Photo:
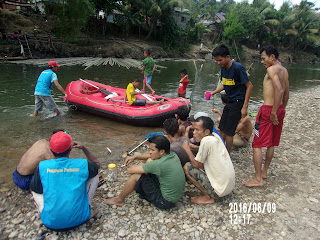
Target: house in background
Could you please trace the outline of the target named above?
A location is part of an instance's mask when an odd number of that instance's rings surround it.
[[[13,10],[18,11],[26,11],[32,7],[33,5],[30,0],[6,0],[2,1],[2,8],[5,9]]]
[[[215,14],[215,19],[217,23],[219,23],[224,20],[226,19],[225,16],[226,14],[222,12],[218,13]]]
[[[190,10],[188,9],[184,9],[179,7],[175,7],[174,10],[174,14],[173,14],[176,19],[178,26],[185,28],[186,26],[190,20]]]
[[[203,23],[208,29],[215,30],[216,28],[216,24],[220,24],[221,22],[221,21],[225,20],[225,13],[221,12],[220,13],[216,13],[213,17],[210,13],[203,14],[199,16],[199,20],[198,23]]]
[[[34,0],[34,8],[39,10],[41,14],[44,14],[45,12],[45,5],[47,1],[48,3],[48,0]]]

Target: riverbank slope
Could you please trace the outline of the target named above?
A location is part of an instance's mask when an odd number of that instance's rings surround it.
[[[132,34],[126,37],[121,33],[115,34],[111,32],[106,37],[97,37],[83,33],[75,40],[71,42],[65,42],[53,35],[51,27],[52,22],[49,17],[32,14],[19,14],[6,10],[0,9],[0,13],[3,17],[0,27],[6,30],[9,40],[0,40],[0,59],[6,56],[11,57],[23,56],[21,52],[21,45],[23,46],[24,56],[30,58],[55,58],[78,57],[109,57],[124,58],[143,59],[143,49],[150,48],[153,58],[205,59],[211,59],[210,55],[213,49],[217,44],[213,44],[209,41],[204,43],[204,45],[200,50],[200,44],[181,47],[177,47],[174,49],[166,49],[161,42],[153,41],[145,41],[144,36],[138,37]],[[315,55],[307,52],[299,51],[283,51],[279,49],[281,62],[286,63],[315,63],[320,61]],[[260,61],[259,49],[250,49],[243,45],[237,48],[242,61]],[[20,37],[20,41],[11,39],[13,33],[21,31]],[[236,49],[232,49],[233,54],[231,58],[239,58],[236,53]],[[49,41],[49,35],[52,40],[52,42]],[[35,26],[37,30],[34,32]]]
[[[31,194],[14,187],[8,191],[0,193],[0,239],[34,239],[41,234],[47,239],[165,239],[270,239],[317,239],[320,231],[319,223],[320,219],[319,203],[320,199],[320,188],[318,183],[320,179],[319,159],[320,141],[316,136],[320,136],[319,109],[320,86],[291,93],[286,113],[280,146],[275,151],[275,155],[270,167],[269,177],[265,182],[265,186],[258,188],[247,188],[240,183],[254,175],[251,147],[233,150],[231,156],[236,173],[236,189],[232,195],[212,205],[200,206],[191,204],[190,197],[200,193],[195,188],[186,183],[186,192],[175,208],[167,212],[158,210],[145,201],[139,200],[135,194],[131,194],[126,200],[126,204],[122,207],[111,207],[104,204],[103,200],[118,194],[128,176],[125,168],[118,168],[119,174],[118,181],[114,183],[106,183],[97,190],[93,206],[97,212],[96,218],[71,231],[60,233],[56,233],[46,229],[43,225],[33,203]],[[250,204],[263,207],[249,210],[238,206],[245,204]],[[230,213],[230,208],[237,205],[238,209],[236,213]],[[106,178],[106,170],[102,169],[100,174]],[[240,222],[234,223],[235,215],[239,218]]]

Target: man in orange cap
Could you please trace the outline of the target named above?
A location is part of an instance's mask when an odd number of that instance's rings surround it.
[[[48,109],[56,113],[56,115],[60,115],[60,111],[58,109],[56,104],[53,99],[51,95],[51,89],[53,82],[55,85],[65,96],[67,99],[67,95],[65,91],[59,83],[58,80],[56,73],[59,66],[60,67],[55,61],[51,61],[47,64],[49,65],[49,69],[43,71],[40,75],[37,81],[34,94],[35,96],[35,111],[33,112],[33,116],[37,116],[39,111],[42,111],[43,105],[44,103]]]
[[[40,217],[43,223],[47,228],[55,230],[64,230],[73,228],[87,221],[95,213],[89,208],[98,184],[98,170],[100,166],[100,162],[85,146],[78,142],[72,142],[72,138],[68,133],[60,131],[52,135],[50,142],[50,148],[55,158],[49,160],[41,161],[35,172],[30,185],[34,199],[40,213]],[[88,159],[73,159],[69,157],[72,148],[78,148],[82,150]]]

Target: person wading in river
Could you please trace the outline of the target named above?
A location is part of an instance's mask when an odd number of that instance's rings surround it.
[[[267,178],[267,171],[274,154],[274,147],[279,145],[283,122],[285,114],[285,108],[288,102],[289,96],[289,86],[288,73],[287,69],[282,66],[278,59],[279,54],[277,50],[274,46],[267,46],[260,51],[261,57],[261,62],[267,70],[267,74],[265,76],[263,84],[263,89],[264,103],[261,107],[256,118],[254,139],[252,144],[253,150],[253,159],[255,170],[255,178],[248,181],[243,181],[243,184],[248,187],[264,186],[263,178]],[[262,147],[267,147],[264,166],[261,170],[262,164]]]
[[[37,81],[34,94],[35,96],[35,111],[33,112],[33,116],[37,116],[39,111],[42,111],[43,107],[43,104],[45,104],[47,108],[51,111],[55,112],[57,116],[60,115],[60,111],[58,109],[56,104],[53,99],[51,95],[51,89],[53,82],[57,88],[65,95],[65,98],[67,98],[67,95],[65,91],[59,83],[58,80],[56,73],[59,66],[60,67],[55,61],[51,61],[47,64],[49,65],[49,69],[43,71],[40,75]]]

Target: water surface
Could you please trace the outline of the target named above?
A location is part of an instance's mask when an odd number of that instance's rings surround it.
[[[63,115],[58,117],[47,110],[43,111],[37,118],[32,117],[34,106],[34,89],[38,76],[44,68],[30,65],[4,64],[0,63],[0,119],[1,123],[0,132],[0,182],[2,189],[12,185],[11,175],[21,157],[34,142],[42,138],[49,139],[53,129],[65,129],[69,131],[74,139],[84,143],[92,150],[105,166],[109,162],[113,161],[120,165],[124,162],[118,157],[129,148],[139,143],[147,133],[154,131],[161,131],[162,129],[147,128],[131,126],[88,114],[69,110],[62,100],[62,94],[53,86],[52,95]],[[185,67],[188,71],[190,81],[187,91],[187,98],[191,99],[192,105],[192,113],[199,111],[206,111],[215,119],[216,115],[210,113],[213,102],[204,100],[204,90],[215,90],[218,80],[219,66],[213,62],[195,62],[198,70],[196,79],[196,70],[194,61],[183,61],[177,62],[168,61],[158,63],[168,68],[155,73],[152,82],[152,86],[158,94],[170,97],[176,97],[181,70]],[[87,70],[80,66],[65,67],[61,66],[57,73],[60,84],[65,88],[68,83],[79,78],[90,79],[98,78],[101,83],[123,88],[137,76],[141,77],[140,70],[106,66],[92,67]],[[289,69],[290,81],[290,90],[294,91],[319,85],[320,75],[320,65],[303,65],[293,64],[285,66]],[[261,64],[255,63],[251,72],[251,80],[254,87],[248,111],[257,111],[262,102],[262,82],[266,71]],[[81,150],[73,150],[71,157],[83,157]],[[223,107],[218,96],[214,107],[221,109]],[[106,147],[112,149],[112,154],[108,154]],[[243,64],[247,67],[251,64]]]

